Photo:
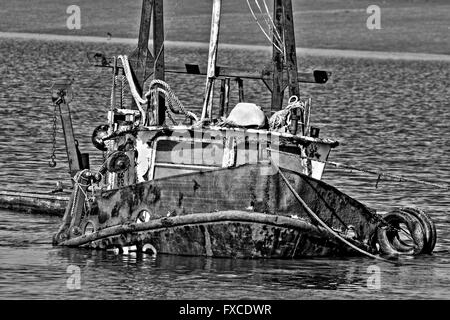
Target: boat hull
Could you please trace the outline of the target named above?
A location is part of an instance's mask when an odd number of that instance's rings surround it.
[[[254,258],[286,258],[354,255],[354,251],[310,217],[304,206],[300,204],[276,171],[269,164],[255,164],[163,178],[98,193],[89,210],[80,216],[72,214],[69,206],[59,232],[55,235],[54,243],[58,245],[88,247],[96,249],[120,249],[135,245],[139,252],[146,245],[150,245],[159,253],[202,256]],[[336,232],[365,251],[374,251],[373,239],[377,226],[376,213],[328,184],[305,175],[286,170],[285,175],[310,208]],[[350,225],[354,233],[346,236]]]
[[[64,244],[69,246],[86,247],[93,249],[118,249],[117,252],[127,252],[130,247],[139,252],[143,252],[148,245],[153,249],[151,253],[230,258],[292,258],[352,255],[356,254],[350,248],[335,238],[326,230],[301,219],[260,213],[240,211],[225,211],[223,212],[193,214],[152,220],[146,223],[125,225],[107,228],[97,232],[68,240]],[[364,245],[363,249],[371,250]]]
[[[96,205],[82,221],[80,228],[84,229],[83,221],[90,221],[96,226],[95,230],[102,229],[123,224],[136,222],[139,215],[143,211],[147,212],[151,219],[158,219],[170,216],[179,216],[231,210],[254,212],[287,217],[296,216],[309,222],[314,223],[304,207],[300,204],[276,171],[269,165],[257,164],[177,176],[159,179],[103,192],[96,197]],[[345,231],[349,225],[354,227],[359,241],[366,244],[370,242],[377,225],[376,213],[364,205],[322,181],[297,173],[285,170],[285,174],[298,193],[315,213],[332,228]]]

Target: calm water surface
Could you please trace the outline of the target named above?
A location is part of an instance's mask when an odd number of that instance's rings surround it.
[[[404,259],[405,265],[395,266],[362,258],[286,260],[242,260],[163,256],[117,256],[111,253],[51,247],[51,237],[59,225],[59,218],[0,211],[0,298],[78,298],[87,299],[120,298],[155,299],[198,298],[347,299],[450,298],[450,277],[449,256],[450,243],[449,218],[450,196],[448,191],[416,185],[382,181],[376,190],[376,177],[329,168],[323,179],[380,212],[404,205],[418,206],[429,212],[437,226],[439,239],[433,255]],[[332,79],[327,85],[302,85],[303,96],[313,96],[313,124],[321,128],[321,135],[339,140],[341,144],[331,155],[330,160],[370,168],[380,168],[395,174],[450,184],[450,84],[450,63],[319,58],[300,58],[300,65],[306,68],[323,68],[333,71]],[[50,191],[58,179],[69,186],[61,128],[58,132],[57,167],[51,170],[47,165],[51,149],[51,122],[52,110],[49,87],[55,79],[68,75],[74,79],[75,98],[71,104],[76,135],[80,142],[82,152],[89,152],[94,170],[100,163],[101,155],[89,142],[93,127],[106,122],[110,84],[109,71],[88,66],[85,52],[99,50],[111,54],[128,53],[131,48],[127,46],[73,43],[0,40],[0,190]],[[185,105],[198,113],[205,79],[172,75],[168,81]],[[221,51],[220,64],[261,67],[271,58],[267,52],[241,51]],[[169,63],[200,62],[205,60],[206,52],[196,49],[169,49],[166,54]],[[258,102],[267,111],[270,100],[263,85],[257,82],[246,84],[246,100]],[[66,285],[69,265],[81,267],[81,290],[69,290]],[[377,264],[381,272],[381,289],[375,290],[367,288],[368,267]]]

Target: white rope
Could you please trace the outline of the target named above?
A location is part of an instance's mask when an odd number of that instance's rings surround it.
[[[265,36],[274,47],[275,48],[282,54],[284,55],[284,53],[282,49],[276,44],[275,44],[271,38],[264,29],[259,21],[252,8],[250,4],[249,0],[247,0],[247,3],[251,13],[254,19],[261,30]]]
[[[84,190],[83,191],[82,186],[84,186],[86,187],[90,185],[84,185],[78,182],[80,180],[82,175],[86,172],[90,170],[86,169],[84,169],[84,170],[77,172],[73,178],[71,179],[74,181],[75,187],[74,194],[74,198],[73,196],[74,201],[72,204],[72,209],[71,207],[70,215],[72,216],[74,215],[74,211],[76,206],[76,202],[78,201],[77,197],[78,191],[79,190],[82,192],[85,197],[85,201],[87,201],[88,197]]]
[[[268,8],[265,0],[263,0],[264,5],[265,9],[265,13],[262,9],[258,1],[259,0],[254,0],[269,30],[270,30],[278,45],[280,47],[285,48],[284,43],[271,16],[270,12]],[[282,53],[285,55],[285,52]]]
[[[194,120],[194,121],[198,121],[198,116],[191,112],[186,109],[173,91],[167,83],[161,80],[155,79],[150,83],[148,92],[144,95],[147,98],[156,92],[156,94],[159,92],[165,95],[169,103],[168,104],[170,111],[174,113],[174,114],[178,114],[183,113],[187,117]],[[156,90],[152,88],[159,86]]]
[[[294,109],[299,109],[304,110],[305,108],[305,103],[301,101],[299,101],[298,97],[294,95],[289,98],[288,104],[285,108],[276,112],[270,117],[269,122],[269,129],[272,130],[280,129],[282,126],[289,123],[290,115],[291,111]]]
[[[129,58],[125,55],[119,55],[118,58],[122,63],[127,81],[130,88],[131,93],[141,114],[141,123],[144,124],[146,123],[146,114],[144,108],[141,106],[148,103],[147,99],[143,99],[139,94],[136,88],[132,75],[128,59]]]
[[[329,232],[338,239],[353,249],[369,257],[386,262],[394,264],[398,264],[397,262],[391,261],[378,256],[372,254],[358,247],[351,243],[340,235],[334,230],[328,226],[325,222],[312,211],[306,203],[295,190],[281,171],[279,167],[272,161],[271,162],[272,164],[295,197],[300,203],[311,217]]]
[[[136,88],[132,75],[129,63],[128,57],[125,55],[121,55],[117,58],[120,59],[122,63],[127,81],[129,85],[131,93],[138,107],[141,114],[141,123],[145,124],[146,120],[146,115],[144,109],[141,105],[147,104],[149,100],[149,96],[160,93],[164,94],[168,101],[168,105],[171,112],[178,114],[183,113],[187,117],[196,121],[198,121],[198,117],[193,113],[187,110],[186,109],[167,83],[161,80],[157,79],[152,80],[149,86],[148,92],[144,96],[145,98],[141,97]],[[152,89],[156,86],[160,86],[156,90]]]
[[[284,38],[284,32],[282,38],[278,31],[278,30],[273,20],[265,0],[263,0],[266,12],[266,16],[271,24],[271,27],[269,23],[269,28],[273,30],[272,33],[275,31],[274,35],[276,38],[278,42],[279,46],[281,46],[283,49],[283,54],[285,58],[286,56],[286,48]],[[256,2],[258,1],[256,0],[255,0]]]
[[[270,12],[267,5],[265,0],[263,0],[263,1],[265,8],[268,19],[271,23],[272,27],[275,32],[275,34],[280,43],[280,44],[284,44],[283,40],[278,31],[277,27],[276,27],[274,22],[270,14]],[[255,0],[256,2],[258,1],[256,0]]]

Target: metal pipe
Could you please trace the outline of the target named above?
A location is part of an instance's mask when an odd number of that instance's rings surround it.
[[[220,95],[220,99],[219,106],[220,107],[219,112],[219,116],[222,117],[224,116],[225,108],[225,99],[226,101],[225,94],[226,81],[227,80],[223,79],[221,81]]]
[[[226,77],[228,78],[225,78],[225,105],[224,116],[227,116],[228,114],[229,105],[230,93],[230,78]]]
[[[216,68],[218,47],[219,33],[220,26],[221,10],[222,0],[213,0],[212,17],[209,50],[208,63],[206,84],[203,108],[202,112],[201,119],[211,118],[212,113],[212,109],[213,91]]]
[[[236,80],[238,85],[239,97],[239,102],[244,102],[245,98],[244,97],[244,93],[243,80],[241,78],[237,78]]]

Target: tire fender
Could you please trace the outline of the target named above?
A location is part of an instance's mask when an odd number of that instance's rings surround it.
[[[383,216],[384,222],[381,222],[377,229],[377,240],[379,244],[381,253],[389,255],[400,255],[404,254],[417,255],[422,253],[426,244],[425,231],[421,221],[414,215],[399,209],[397,209]],[[405,224],[415,245],[412,246],[406,245],[398,238],[398,231],[392,228],[398,229],[400,224]]]
[[[428,214],[417,208],[413,208],[407,207],[400,209],[403,211],[415,216],[421,222],[425,232],[425,238],[426,242],[422,251],[422,253],[431,254],[435,247],[437,239],[437,233],[435,225]]]

